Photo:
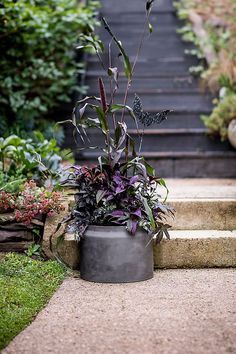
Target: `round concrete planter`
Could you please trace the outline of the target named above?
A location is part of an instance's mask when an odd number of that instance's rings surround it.
[[[233,119],[230,123],[228,127],[228,138],[231,144],[235,149],[236,147],[236,119]]]
[[[86,232],[85,236],[81,239],[80,246],[80,270],[81,278],[88,281],[110,283],[120,283],[141,281],[149,279],[153,277],[153,244],[146,232],[140,230],[133,236],[130,235],[123,226],[95,226],[91,225]]]

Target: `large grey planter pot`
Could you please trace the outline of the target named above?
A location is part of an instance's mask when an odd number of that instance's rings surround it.
[[[80,274],[82,279],[93,282],[116,283],[135,282],[149,279],[153,277],[153,245],[150,237],[144,231],[138,230],[134,237],[130,235],[123,226],[92,226],[89,227],[80,243]]]

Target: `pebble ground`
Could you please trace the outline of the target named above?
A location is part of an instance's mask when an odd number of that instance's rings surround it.
[[[7,348],[3,350],[3,354],[83,354],[90,353],[108,354],[113,353],[126,354],[209,354],[236,353],[236,271],[232,269],[203,269],[201,270],[168,270],[156,271],[153,279],[144,282],[125,284],[102,284],[90,283],[77,278],[67,278],[52,298],[46,308],[39,313],[34,322],[13,340]]]

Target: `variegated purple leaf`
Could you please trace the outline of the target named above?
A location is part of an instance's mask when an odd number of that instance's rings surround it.
[[[118,194],[124,192],[126,188],[124,186],[120,185],[121,186],[117,186],[117,188],[115,190],[115,194]]]
[[[114,210],[113,212],[108,215],[110,215],[114,217],[120,217],[124,216],[125,212],[124,214],[124,211],[120,210]]]
[[[138,224],[137,220],[131,220],[131,234],[134,235],[135,235],[137,228]]]
[[[129,183],[130,185],[134,185],[139,179],[139,176],[137,175],[135,175],[131,177]]]
[[[139,209],[135,210],[137,211],[130,213],[133,215],[138,216],[136,217],[141,217],[142,216],[140,207]]]
[[[122,179],[120,175],[119,174],[115,174],[113,177],[113,181],[117,184],[121,184],[122,183]]]

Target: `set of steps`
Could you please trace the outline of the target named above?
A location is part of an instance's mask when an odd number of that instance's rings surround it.
[[[193,48],[191,44],[184,43],[176,31],[180,26],[180,22],[177,17],[171,0],[160,0],[154,3],[150,20],[154,29],[153,34],[146,40],[137,65],[132,85],[129,91],[128,105],[131,105],[136,92],[143,102],[144,110],[155,113],[163,109],[173,109],[168,119],[159,126],[154,126],[145,131],[144,144],[141,152],[154,166],[161,177],[210,177],[229,178],[236,177],[236,153],[227,142],[223,143],[217,139],[213,139],[208,136],[205,128],[200,118],[200,114],[209,114],[212,109],[212,98],[210,94],[202,91],[196,78],[191,77],[188,70],[190,66],[196,64],[196,59],[185,55],[185,49]],[[113,31],[122,42],[132,62],[136,53],[143,27],[145,12],[145,1],[141,0],[120,1],[110,0],[102,0],[101,15],[106,17]],[[95,56],[89,56],[87,60],[87,72],[85,82],[89,87],[89,95],[98,94],[98,87],[97,80],[98,76],[103,77],[106,83],[106,76]],[[116,103],[123,103],[126,84],[126,79],[121,71],[119,88],[116,99]],[[101,151],[86,151],[77,157],[79,163],[86,161],[94,161]],[[113,46],[112,53],[112,66],[117,66],[122,72],[122,63],[118,55],[117,49]],[[109,43],[110,38],[106,30],[101,27],[98,34],[105,43]],[[91,132],[91,141],[93,146],[101,144],[101,137],[95,132]],[[129,116],[125,118],[131,134],[136,135],[135,127]],[[109,66],[105,58],[105,65]]]
[[[169,179],[167,183],[170,193],[167,203],[175,208],[176,212],[175,218],[173,222],[173,226],[169,231],[171,238],[170,240],[163,239],[159,245],[154,244],[154,263],[156,268],[194,268],[217,267],[236,267],[236,180],[230,179]],[[64,242],[59,245],[59,252],[62,258],[74,269],[78,269],[79,265],[79,247],[72,234],[66,234]],[[55,230],[57,224],[62,220],[63,216],[62,214],[47,218],[44,230],[43,243],[43,250],[50,257],[52,256],[49,249],[49,239]],[[67,215],[69,209],[74,203],[74,191],[67,195],[65,202],[65,215]],[[159,189],[160,194],[165,191]],[[63,230],[59,230],[59,236]]]
[[[236,180],[202,179],[174,179],[167,180],[167,184],[170,191],[168,203],[175,208],[176,213],[172,228],[170,231],[171,241],[163,240],[160,245],[154,246],[154,257],[156,268],[191,268],[214,267],[236,267]]]

